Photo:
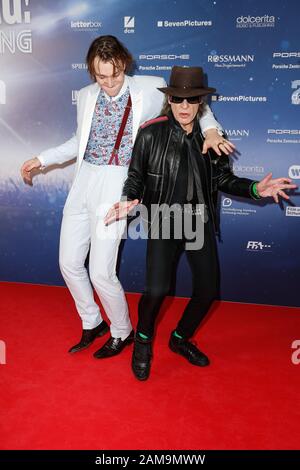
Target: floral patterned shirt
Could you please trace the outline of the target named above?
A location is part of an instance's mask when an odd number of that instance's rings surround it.
[[[124,93],[114,100],[106,95],[103,90],[100,90],[93,115],[90,133],[84,157],[84,160],[95,165],[108,165],[115,144],[129,96],[129,88],[127,87]],[[128,166],[130,162],[133,145],[132,138],[132,109],[131,109],[123,135],[118,153],[118,162],[120,166]],[[111,164],[116,165],[116,159],[114,159]]]

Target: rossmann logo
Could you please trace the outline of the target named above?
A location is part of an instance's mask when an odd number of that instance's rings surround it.
[[[247,251],[256,252],[260,252],[265,251],[263,252],[268,252],[272,251],[271,248],[272,248],[270,244],[266,244],[261,241],[249,241],[248,240],[246,249]]]
[[[257,28],[274,27],[276,21],[275,16],[269,15],[257,16],[253,16],[247,15],[249,16],[241,16],[236,19],[236,27],[239,28]]]
[[[180,55],[172,54],[154,54],[156,55],[150,54],[140,54],[139,56],[139,60],[146,60],[150,61],[159,60],[188,60],[190,59],[190,55],[188,54],[178,54]]]
[[[247,54],[234,55],[230,55],[224,54],[226,55],[220,55],[215,54],[211,55],[208,55],[208,62],[219,63],[243,63],[254,62],[255,57],[256,56]]]
[[[249,137],[250,133],[250,130],[248,129],[226,129],[225,131],[228,137],[232,140],[240,140],[245,137]]]
[[[295,179],[300,179],[300,165],[293,165],[289,167],[289,171],[288,173],[290,178]]]

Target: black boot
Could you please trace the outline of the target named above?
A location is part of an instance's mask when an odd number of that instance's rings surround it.
[[[192,364],[198,366],[204,367],[209,365],[209,360],[207,356],[202,352],[198,349],[196,345],[186,339],[176,337],[172,331],[169,342],[169,346],[172,351],[183,356]]]
[[[132,358],[132,369],[135,376],[138,380],[143,381],[148,379],[150,372],[151,361],[152,355],[152,341],[149,339],[143,339],[137,334],[134,341],[134,348]]]
[[[69,349],[68,353],[74,353],[82,350],[85,349],[92,344],[94,340],[98,337],[100,337],[107,333],[109,331],[109,327],[107,323],[103,320],[98,326],[92,329],[88,330],[83,329],[82,332],[82,336],[80,342]]]

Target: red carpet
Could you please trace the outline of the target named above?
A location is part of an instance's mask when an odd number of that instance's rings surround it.
[[[80,336],[80,322],[76,315],[70,295],[66,288],[0,283],[2,314],[0,328],[0,340],[5,341],[7,353],[6,364],[0,366],[1,386],[0,423],[0,449],[255,449],[299,449],[299,410],[300,366],[291,362],[291,343],[300,337],[300,309],[225,303],[218,304],[198,333],[196,339],[200,347],[211,358],[211,366],[202,369],[191,365],[183,358],[171,352],[167,346],[169,334],[182,311],[187,299],[167,300],[165,313],[160,322],[154,347],[154,359],[150,379],[146,382],[138,382],[132,375],[130,364],[132,346],[126,348],[120,356],[100,361],[93,358],[92,354],[108,337],[99,338],[89,349],[75,355],[68,355],[67,350]],[[131,294],[128,299],[135,324],[138,295]]]

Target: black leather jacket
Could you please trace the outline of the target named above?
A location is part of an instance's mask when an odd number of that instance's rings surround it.
[[[149,209],[151,204],[169,204],[171,200],[177,175],[185,132],[171,114],[169,116],[161,117],[144,124],[139,131],[135,143],[127,177],[123,189],[123,197],[130,200],[137,199]],[[193,132],[194,145],[199,149],[199,166],[204,199],[217,232],[216,206],[218,189],[232,195],[255,199],[257,199],[250,189],[255,181],[234,175],[231,169],[228,157],[223,154],[220,158],[211,148],[204,157],[201,152],[204,139],[201,133],[198,122],[194,121],[197,127]]]

